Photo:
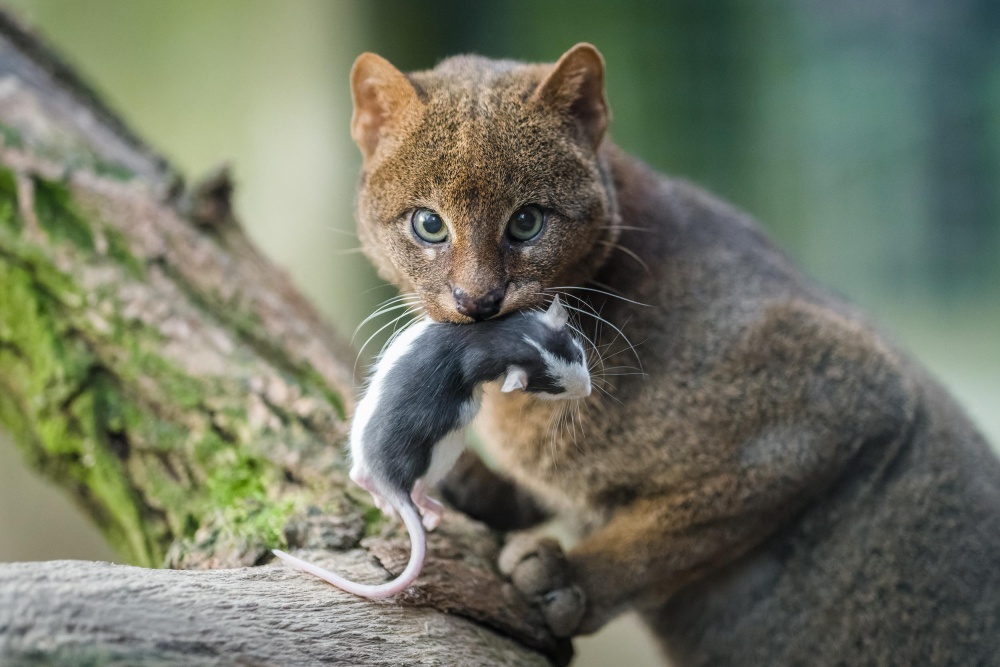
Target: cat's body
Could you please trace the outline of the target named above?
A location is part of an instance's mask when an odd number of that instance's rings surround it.
[[[463,57],[406,78],[373,55],[360,58],[353,76],[355,104],[354,136],[366,157],[358,208],[361,237],[382,275],[417,293],[434,318],[469,322],[450,294],[502,294],[501,312],[538,305],[544,294],[561,292],[582,311],[599,312],[607,325],[580,314],[584,331],[606,354],[605,394],[591,396],[573,427],[554,429],[551,407],[488,391],[480,431],[505,472],[549,507],[580,525],[583,537],[563,562],[551,540],[514,539],[501,558],[501,567],[559,634],[590,633],[623,609],[638,609],[679,665],[996,664],[1000,653],[1000,462],[943,390],[850,307],[810,281],[768,241],[753,220],[688,184],[663,178],[602,139],[606,120],[599,54],[584,45],[571,50],[554,68]],[[447,486],[448,496],[476,516],[516,528],[541,516],[530,496],[467,460]],[[414,240],[408,224],[413,210],[436,210],[448,228],[444,241]],[[545,224],[528,242],[515,227],[534,215],[532,207],[545,211]]]
[[[642,202],[657,216],[647,220],[619,189],[623,224],[654,230],[624,233],[621,241],[651,267],[648,277],[629,255],[614,255],[615,270],[599,273],[596,280],[653,309],[609,298],[595,305],[636,344],[644,375],[608,376],[613,397],[581,415],[580,433],[566,432],[553,449],[542,407],[525,410],[516,397],[487,396],[481,431],[502,468],[552,506],[596,530],[569,557],[589,601],[605,595],[607,614],[623,603],[638,607],[678,665],[1000,664],[1000,466],[986,443],[942,389],[920,369],[905,360],[850,308],[816,287],[769,245],[754,223],[687,184],[664,180]],[[653,595],[674,593],[668,601],[643,600],[655,576],[628,580],[645,563],[661,563],[665,576]],[[619,342],[610,366],[636,366],[632,353]],[[617,169],[648,171],[622,156]],[[605,327],[598,346],[617,335]],[[607,618],[595,615],[590,630]]]

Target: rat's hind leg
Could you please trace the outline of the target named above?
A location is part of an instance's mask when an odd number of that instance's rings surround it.
[[[424,527],[428,530],[432,530],[439,525],[443,513],[444,507],[439,501],[427,495],[427,489],[426,484],[422,478],[415,483],[411,496],[411,498],[421,514]]]
[[[391,517],[396,515],[396,510],[387,500],[377,493],[369,475],[364,469],[354,466],[349,473],[349,478],[362,488],[370,493],[377,508],[387,516]]]

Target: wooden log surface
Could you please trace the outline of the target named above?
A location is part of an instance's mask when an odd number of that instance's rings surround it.
[[[522,645],[477,623],[428,608],[405,607],[391,602],[373,604],[335,590],[278,566],[202,571],[152,570],[128,566],[76,561],[0,565],[0,664],[11,666],[38,664],[61,666],[98,665],[214,666],[219,665],[374,665],[390,667],[401,665],[513,665],[540,666],[550,664],[541,654],[526,651]],[[356,577],[376,577],[378,568],[360,551],[329,561]]]

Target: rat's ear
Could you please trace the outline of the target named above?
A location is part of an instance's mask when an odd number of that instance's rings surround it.
[[[568,311],[562,304],[557,294],[543,316],[544,322],[550,327],[557,330],[561,329],[568,323]]]
[[[604,94],[604,60],[599,51],[591,44],[579,43],[564,54],[532,95],[532,100],[570,115],[582,131],[585,138],[595,150],[602,139],[608,123],[609,113]]]
[[[519,389],[523,390],[527,388],[528,379],[527,372],[523,369],[517,366],[511,366],[508,370],[501,391],[504,393],[509,393]]]
[[[406,76],[385,59],[373,53],[363,53],[356,60],[352,68],[350,78],[354,108],[351,124],[351,135],[366,160],[370,159],[387,132],[411,106],[418,103],[417,93],[413,85]]]

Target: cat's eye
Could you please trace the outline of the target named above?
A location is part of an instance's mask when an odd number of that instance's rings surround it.
[[[412,228],[417,237],[426,242],[431,243],[440,243],[446,240],[448,236],[448,229],[440,215],[426,208],[417,208],[412,215]]]
[[[532,205],[526,205],[515,211],[508,224],[507,233],[512,240],[519,242],[525,242],[534,238],[540,234],[543,226],[545,217],[543,212],[538,206]]]

